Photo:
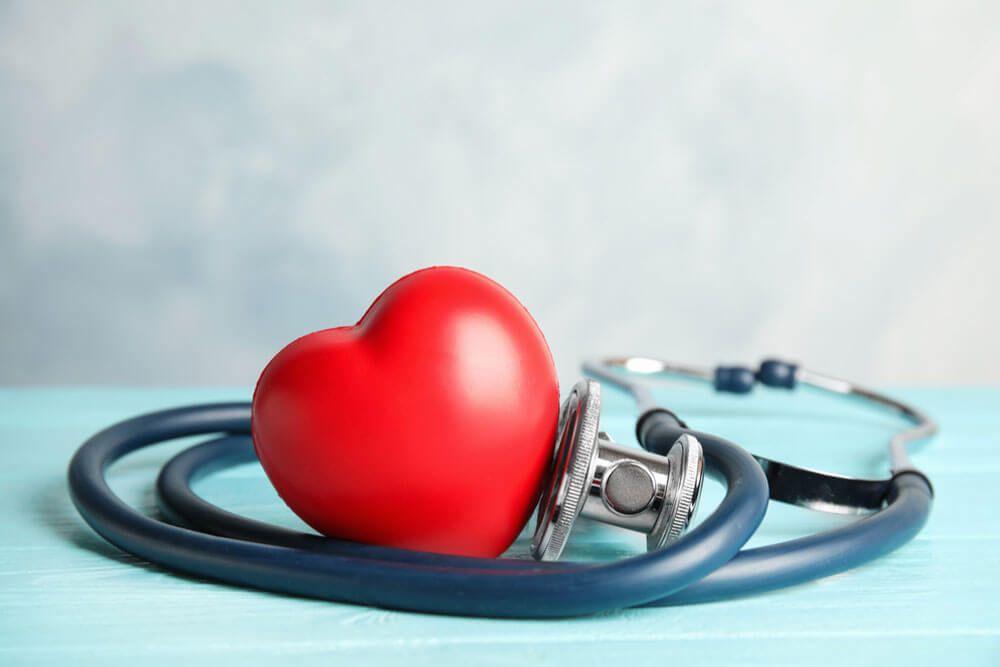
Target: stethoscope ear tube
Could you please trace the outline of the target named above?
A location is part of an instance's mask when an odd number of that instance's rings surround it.
[[[212,535],[158,521],[129,508],[108,486],[104,473],[113,462],[135,450],[170,439],[203,434],[249,434],[249,403],[196,406],[154,413],[127,420],[98,433],[82,445],[69,464],[68,479],[72,500],[88,524],[108,541],[144,559],[184,573],[254,588],[302,596],[415,611],[478,616],[536,618],[573,616],[650,603],[692,584],[730,561],[761,523],[769,500],[766,478],[754,459],[745,450],[721,441],[705,444],[707,466],[727,482],[726,496],[714,512],[687,534],[663,549],[606,564],[510,562],[524,564],[496,568],[496,560],[421,554],[399,554],[400,550],[371,547],[365,556],[333,546],[320,550],[276,546]]]

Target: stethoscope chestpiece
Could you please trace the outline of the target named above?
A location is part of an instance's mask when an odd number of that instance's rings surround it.
[[[665,457],[638,449],[618,446],[600,429],[600,386],[596,381],[584,379],[574,386],[561,409],[555,444],[556,448],[550,475],[539,504],[536,528],[532,543],[532,554],[538,560],[557,560],[562,553],[577,517],[581,516],[647,534],[647,549],[654,550],[679,537],[691,522],[696,510],[704,474],[704,459],[701,444],[690,434],[681,435]]]

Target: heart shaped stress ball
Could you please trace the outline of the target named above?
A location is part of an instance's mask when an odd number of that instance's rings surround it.
[[[504,287],[473,271],[451,267],[432,267],[404,276],[379,295],[356,325],[318,331],[295,340],[276,355],[262,372],[253,397],[252,432],[256,451],[267,476],[288,506],[313,528],[326,535],[366,543],[444,553],[493,557],[513,543],[532,511],[550,461],[558,415],[558,384],[552,357],[542,333],[525,308]]]

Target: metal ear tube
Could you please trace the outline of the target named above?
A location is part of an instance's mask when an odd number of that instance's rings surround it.
[[[638,449],[617,446],[607,434],[599,430],[600,408],[600,384],[591,380],[581,380],[573,388],[562,406],[556,438],[556,449],[548,483],[540,501],[532,548],[533,557],[540,560],[557,560],[564,550],[569,534],[579,516],[646,534],[648,550],[654,550],[679,537],[690,523],[696,510],[704,475],[704,459],[701,444],[690,434],[681,435],[665,457]]]

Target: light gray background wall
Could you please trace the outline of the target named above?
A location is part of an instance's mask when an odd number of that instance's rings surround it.
[[[0,16],[0,383],[251,383],[270,355],[301,332],[352,321],[393,278],[424,265],[447,263],[474,267],[507,285],[532,310],[549,338],[564,380],[587,353],[637,351],[696,361],[746,360],[774,351],[873,383],[974,383],[1000,380],[996,289],[1000,284],[1000,44],[998,3],[930,2],[622,4],[539,3],[153,3],[3,2]]]

